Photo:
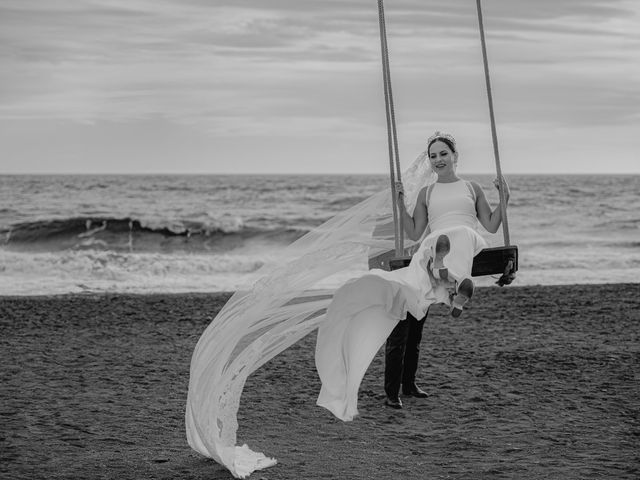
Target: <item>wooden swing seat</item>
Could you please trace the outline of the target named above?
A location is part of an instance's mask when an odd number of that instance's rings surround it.
[[[518,247],[514,245],[504,246],[486,248],[479,252],[474,258],[472,270],[472,276],[501,275],[514,274],[518,269]],[[390,250],[369,259],[369,268],[380,268],[389,271],[394,270],[408,266],[413,255],[396,256],[395,251]]]
[[[472,276],[478,276],[514,273],[518,270],[518,247],[514,245],[504,246],[486,248],[479,252],[474,258],[472,270]]]

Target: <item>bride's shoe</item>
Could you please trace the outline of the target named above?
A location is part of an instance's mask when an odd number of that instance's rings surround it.
[[[450,243],[449,239],[447,235],[440,235],[436,242],[435,249],[435,253],[434,260],[432,265],[434,276],[439,278],[443,280],[449,280],[449,274],[448,270],[444,265],[443,261],[445,256],[450,252]]]
[[[452,306],[451,315],[456,318],[460,316],[463,310],[463,307],[472,296],[474,291],[474,286],[473,281],[469,278],[465,278],[458,286],[457,294],[453,297],[452,302]]]

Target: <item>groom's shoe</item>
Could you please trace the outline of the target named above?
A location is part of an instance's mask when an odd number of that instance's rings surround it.
[[[398,396],[392,397],[387,396],[384,403],[387,406],[391,408],[398,409],[402,409],[402,403],[399,397]]]
[[[428,393],[421,389],[415,384],[414,384],[406,388],[402,387],[402,391],[403,395],[408,396],[412,396],[418,398],[426,398],[429,396]]]

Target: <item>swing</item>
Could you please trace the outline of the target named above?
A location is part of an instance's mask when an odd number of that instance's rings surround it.
[[[502,179],[492,98],[481,6],[481,0],[476,0],[487,93],[491,125],[496,171],[500,187],[499,192],[504,240],[504,246],[486,248],[479,252],[474,258],[471,276],[502,275],[496,283],[501,286],[510,284],[515,278],[515,274],[518,269],[518,247],[510,244],[508,222],[506,212],[506,201],[504,197]],[[378,0],[378,6],[383,72],[383,78],[386,112],[390,167],[390,174],[395,236],[395,251],[386,252],[371,258],[369,262],[369,268],[382,268],[386,270],[393,270],[407,266],[411,262],[411,257],[403,246],[404,238],[404,229],[402,216],[397,213],[395,182],[401,180],[396,127],[390,76],[389,59],[386,35],[383,0]],[[394,176],[394,164],[396,171]]]

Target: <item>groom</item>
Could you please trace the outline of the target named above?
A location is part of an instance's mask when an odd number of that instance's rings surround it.
[[[385,405],[392,408],[401,409],[402,405],[399,395],[401,385],[403,395],[421,398],[425,398],[429,395],[415,384],[415,378],[418,364],[420,345],[426,315],[418,321],[412,314],[407,313],[407,320],[399,322],[387,339],[385,350],[385,378],[384,385],[386,396]]]

